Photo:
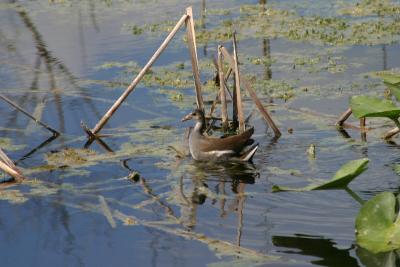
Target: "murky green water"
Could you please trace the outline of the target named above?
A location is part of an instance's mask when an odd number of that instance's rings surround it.
[[[359,131],[348,129],[350,137],[340,134],[333,125],[336,119],[347,107],[349,96],[362,93],[383,96],[386,87],[370,73],[399,67],[399,1],[382,1],[383,6],[355,6],[356,1],[260,1],[194,1],[4,1],[0,3],[0,92],[63,134],[54,140],[47,140],[52,135],[0,100],[0,146],[24,171],[31,181],[0,190],[0,253],[2,266],[203,266],[208,264],[214,266],[377,266],[377,257],[355,244],[354,221],[360,207],[354,196],[367,200],[381,191],[399,192],[399,178],[392,168],[399,161],[397,144],[385,142],[379,138],[391,123],[374,120],[368,125],[378,128],[368,133],[366,142],[362,142]],[[119,96],[162,41],[167,32],[189,5],[193,5],[197,26],[199,59],[206,100],[214,100],[217,90],[211,82],[215,73],[212,60],[220,43],[231,49],[231,30],[238,31],[240,71],[250,78],[260,97],[268,105],[284,136],[277,140],[273,140],[273,134],[256,111],[251,121],[255,128],[255,140],[261,144],[252,166],[198,164],[188,157],[180,158],[175,150],[184,151],[184,132],[188,124],[181,124],[180,118],[195,107],[195,101],[189,54],[184,41],[186,35],[183,28],[143,81],[112,118],[102,132],[113,135],[104,139],[112,154],[96,143],[85,149],[86,136],[80,125],[81,120],[92,127]],[[311,178],[329,179],[337,169],[350,159],[370,158],[369,170],[351,183],[348,190],[270,193],[273,185],[302,186]],[[256,108],[247,96],[244,101],[246,116]],[[306,152],[311,143],[316,146],[316,158],[309,157]],[[133,170],[141,174],[137,182],[127,178]]]

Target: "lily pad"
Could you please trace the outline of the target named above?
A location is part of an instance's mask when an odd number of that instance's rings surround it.
[[[374,253],[385,252],[400,248],[400,220],[398,214],[396,214],[396,198],[391,192],[383,192],[374,197],[363,205],[356,219],[356,235],[357,243],[362,247]]]
[[[394,95],[397,101],[400,101],[400,84],[397,85],[387,84],[387,86],[390,91],[392,95]]]
[[[395,85],[399,85],[400,83],[400,74],[386,73],[381,73],[378,75],[385,83]]]
[[[350,106],[354,115],[358,118],[367,117],[386,117],[396,121],[400,114],[400,108],[395,105],[392,101],[369,96],[353,96],[350,101]]]
[[[336,189],[340,189],[344,188],[355,178],[367,169],[367,165],[369,161],[366,157],[362,159],[354,160],[348,162],[340,168],[330,180],[326,182],[317,183],[313,183],[305,187],[299,188],[295,188],[283,187],[275,185],[272,189],[273,192],[286,191],[304,191],[319,190]]]

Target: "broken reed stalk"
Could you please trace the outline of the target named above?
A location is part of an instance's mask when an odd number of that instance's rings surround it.
[[[335,125],[338,126],[343,126],[344,123],[349,117],[352,113],[352,112],[351,108],[348,108],[339,118]]]
[[[85,143],[84,147],[85,149],[87,148],[95,141],[103,148],[108,152],[113,153],[115,152],[101,139],[100,140],[100,136],[97,136],[92,133],[86,124],[82,121],[81,122],[81,127],[89,137],[89,140]]]
[[[6,164],[12,168],[17,168],[12,160],[0,149],[0,161],[2,161]]]
[[[364,142],[368,141],[367,140],[367,135],[365,125],[366,127],[366,118],[364,117],[362,118],[360,118],[360,124],[361,140]]]
[[[144,76],[146,73],[158,58],[168,45],[179,29],[185,22],[189,15],[184,14],[171,31],[160,46],[142,69],[128,87],[124,92],[106,113],[91,131],[93,134],[97,134],[101,130],[111,117],[116,111],[123,102],[134,89]]]
[[[199,71],[198,64],[198,60],[196,40],[193,16],[192,7],[188,7],[186,10],[186,17],[187,15],[186,22],[187,36],[188,46],[191,58],[193,75],[195,81],[195,85],[196,97],[197,108],[203,111],[204,111],[204,107],[202,95],[200,76]]]
[[[275,137],[277,137],[277,138],[281,136],[281,133],[279,129],[268,112],[265,108],[253,89],[252,89],[250,84],[248,80],[243,77],[242,80],[243,83],[245,88],[246,89],[253,100],[262,116],[267,123],[272,129],[274,132]]]
[[[232,72],[232,69],[230,65],[225,75],[224,74],[225,78],[225,81],[224,79],[225,84],[225,88],[229,95],[232,100],[233,98],[231,91],[230,93],[229,86],[227,84],[227,82]],[[217,72],[217,77],[218,75],[218,64],[216,59],[214,57],[213,60],[214,66]]]
[[[219,72],[218,70],[219,75],[220,85],[220,91],[221,107],[222,125],[225,131],[228,127],[228,120],[227,107],[225,91],[225,85],[224,80],[225,82],[223,66],[223,61],[221,49],[221,45],[218,48],[218,66]]]
[[[251,87],[250,83],[245,77],[241,77],[241,79],[243,83],[245,88],[248,92],[253,101],[256,105],[259,111],[269,126],[273,129],[275,136],[276,137],[280,137],[281,133],[279,129],[274,122],[272,118],[265,107],[263,105],[259,98],[257,96],[255,92]],[[223,54],[225,59],[227,59],[230,65],[232,66],[233,64],[233,59],[225,47],[222,47],[221,50]]]
[[[382,137],[386,140],[390,139],[395,135],[399,133],[400,133],[400,128],[396,127],[392,129],[385,133],[384,137]]]
[[[45,128],[51,132],[52,132],[54,136],[58,136],[61,134],[56,130],[54,129],[42,122],[38,119],[34,117],[34,116],[30,114],[21,107],[14,102],[12,100],[1,94],[0,93],[0,98],[2,99],[19,111],[21,112],[34,121],[38,124]]]
[[[235,83],[234,90],[235,88],[234,97],[235,95],[234,100],[234,107],[236,107],[237,116],[239,124],[239,133],[243,133],[245,130],[244,117],[243,112],[243,108],[241,96],[240,81],[238,62],[237,47],[236,34],[234,31],[233,36],[233,51],[234,69],[233,67],[234,73]]]
[[[21,172],[15,165],[11,159],[0,149],[0,169],[1,169],[9,175],[13,177],[16,182],[20,182],[25,179]]]
[[[224,83],[226,92],[228,92],[229,95],[231,99],[233,99],[232,94],[229,89],[227,83],[227,81],[232,72],[232,68],[230,66],[226,74],[224,74]],[[212,116],[215,110],[217,104],[220,99],[221,90],[219,90],[216,97],[211,106],[210,111],[208,115],[211,116]],[[217,74],[219,80],[219,71],[218,62],[216,62],[213,60],[214,65],[217,71]],[[221,84],[221,81],[219,81],[219,84]],[[226,98],[226,94],[225,95],[225,100]]]

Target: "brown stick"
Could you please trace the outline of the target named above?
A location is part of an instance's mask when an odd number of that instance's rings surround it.
[[[360,129],[363,131],[365,131],[366,122],[366,118],[365,117],[361,117],[363,118],[360,118]]]
[[[229,94],[231,99],[233,99],[232,94],[229,89],[228,84],[227,86],[227,81],[229,78],[232,72],[232,68],[230,65],[229,67],[225,75],[224,74],[225,78],[225,82],[224,80],[225,83],[226,89],[228,93]],[[219,72],[217,60],[214,57],[212,61],[217,72],[217,76]],[[223,47],[222,45],[221,47]]]
[[[352,112],[351,108],[348,108],[339,118],[335,125],[338,126],[342,126],[343,124],[349,117],[352,113]]]
[[[84,147],[85,149],[87,148],[95,141],[108,152],[113,153],[115,152],[101,139],[100,140],[100,136],[93,134],[83,121],[81,121],[81,126],[84,131],[85,131],[89,138],[89,140],[85,143]]]
[[[2,99],[19,111],[21,112],[34,121],[48,130],[54,134],[52,135],[58,136],[61,134],[56,130],[52,128],[30,114],[14,102],[12,100],[1,94],[0,93],[0,98]]]
[[[15,181],[20,182],[25,179],[21,172],[15,165],[11,159],[0,149],[0,169],[1,169],[8,174],[13,177]]]
[[[364,142],[366,142],[366,127],[365,129],[366,123],[366,118],[364,117],[362,118],[360,118],[360,126],[361,136],[361,140]]]
[[[233,58],[225,47],[222,46],[221,49],[221,51],[223,55],[224,59],[227,59],[230,66],[230,69],[234,69],[235,67],[235,63]],[[236,101],[236,94],[234,91],[232,95],[233,105],[233,117],[232,119],[234,123],[237,123],[237,118]]]
[[[166,38],[147,63],[139,73],[124,92],[106,113],[100,120],[92,130],[92,134],[97,134],[103,127],[114,113],[128,96],[135,88],[150,68],[158,58],[168,45],[179,29],[184,23],[188,17],[188,14],[184,14]]]
[[[248,80],[245,77],[241,77],[242,81],[244,85],[244,86],[249,93],[252,99],[256,105],[264,119],[273,130],[276,138],[281,136],[281,132],[280,131],[269,114],[267,110],[262,104],[262,103],[252,88]],[[222,47],[221,50],[224,56],[224,58],[228,60],[230,65],[234,64],[233,63],[233,59],[232,57],[226,49],[225,47]]]
[[[259,111],[264,119],[272,129],[274,132],[276,138],[277,136],[277,138],[281,136],[281,133],[279,129],[274,122],[268,112],[259,99],[256,94],[254,90],[252,89],[250,84],[248,80],[243,77],[242,80],[244,86],[250,95],[257,107]]]
[[[188,7],[186,10],[186,24],[187,34],[188,46],[191,58],[193,75],[195,82],[196,98],[197,108],[203,110],[204,112],[204,106],[203,102],[200,77],[198,65],[198,61],[196,41],[193,16],[192,7]]]
[[[400,133],[400,129],[396,127],[390,130],[385,134],[383,138],[386,140],[390,139],[391,138],[395,135],[399,133]]]
[[[219,90],[216,96],[216,97],[212,103],[211,106],[209,114],[209,116],[212,116],[215,110],[217,104],[220,99],[220,95],[221,91]],[[225,82],[224,82],[226,93],[227,91],[230,96],[232,100],[233,99],[232,94],[229,89],[227,83],[226,84],[227,77],[225,77]],[[231,69],[231,67],[228,71],[228,76],[231,72],[229,72]],[[226,100],[227,103],[230,101]]]
[[[11,176],[16,180],[14,181],[21,182],[24,178],[24,177],[13,169],[6,164],[4,162],[0,161],[0,169],[1,169],[9,175]]]
[[[220,99],[221,91],[222,90],[219,90],[216,97],[212,103],[209,114],[209,116],[212,116],[215,110],[217,104]],[[226,75],[224,73],[224,80],[223,84],[225,85],[225,90],[227,91],[231,98],[232,100],[232,95],[228,88],[227,83],[226,83],[228,79],[232,72],[232,67],[231,69],[230,65]],[[213,59],[213,62],[217,72],[217,76],[219,80],[219,69],[217,59],[216,61],[214,57]],[[221,85],[221,81],[219,81],[220,87]],[[225,98],[226,100],[226,96],[225,94]]]
[[[238,65],[237,44],[236,38],[236,34],[234,31],[233,36],[233,49],[234,69],[235,79],[236,99],[237,111],[238,115],[239,127],[239,133],[241,133],[245,131],[244,117],[243,110],[243,106],[241,97],[240,80],[239,69]]]
[[[221,45],[218,48],[218,63],[220,86],[220,91],[221,107],[222,125],[224,130],[226,130],[228,126],[228,120],[227,107],[225,91],[225,85],[224,80],[225,82],[223,66],[223,61],[221,49]]]
[[[15,168],[17,168],[12,160],[5,154],[1,148],[0,149],[0,161],[2,161],[9,166],[14,169]]]

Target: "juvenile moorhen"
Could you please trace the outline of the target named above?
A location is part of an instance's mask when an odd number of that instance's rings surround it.
[[[226,161],[230,160],[237,161],[251,161],[258,147],[258,143],[250,147],[254,141],[251,137],[254,132],[254,128],[252,127],[240,134],[223,138],[210,137],[204,135],[205,121],[205,117],[203,111],[197,109],[187,115],[182,120],[182,122],[187,120],[196,119],[196,123],[189,135],[189,148],[191,156],[196,160],[203,161]]]

